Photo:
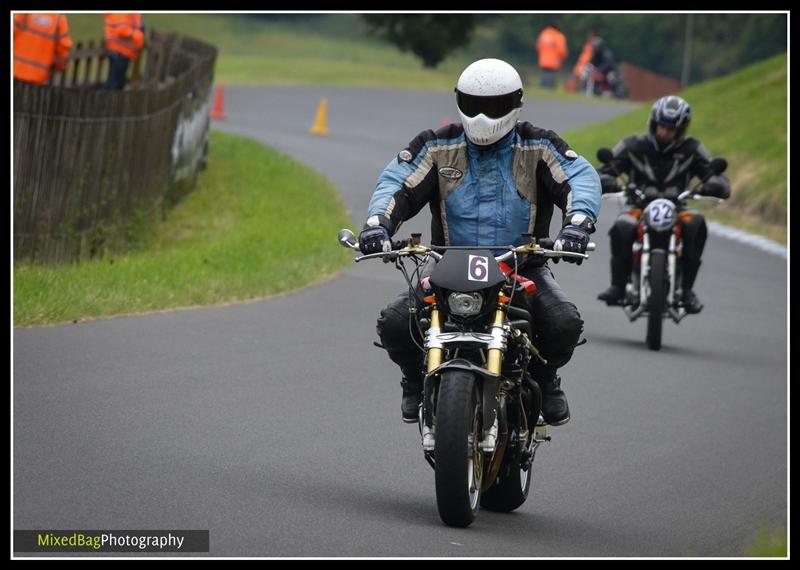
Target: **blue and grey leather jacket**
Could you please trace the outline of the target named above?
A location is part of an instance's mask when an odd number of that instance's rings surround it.
[[[548,237],[553,206],[557,205],[565,216],[582,212],[594,223],[600,210],[601,190],[599,175],[587,160],[579,156],[554,132],[535,127],[527,122],[520,122],[507,136],[491,146],[476,146],[467,139],[460,124],[451,124],[436,131],[428,130],[421,133],[388,164],[380,176],[369,205],[366,227],[383,225],[392,236],[403,222],[413,217],[428,203],[432,214],[431,244],[464,246],[483,245],[522,245],[522,234],[528,233],[537,238]]]

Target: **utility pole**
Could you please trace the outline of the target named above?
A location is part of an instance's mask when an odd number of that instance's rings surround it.
[[[683,61],[683,66],[681,80],[681,85],[684,89],[688,86],[690,73],[691,63],[692,35],[693,37],[693,14],[687,14]]]

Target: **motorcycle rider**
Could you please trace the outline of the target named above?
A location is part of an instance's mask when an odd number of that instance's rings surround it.
[[[589,62],[598,72],[602,74],[606,82],[613,92],[613,95],[619,98],[623,98],[627,97],[627,92],[622,82],[620,73],[613,53],[602,37],[595,35],[591,41],[593,49],[591,58]],[[596,94],[602,95],[602,92],[596,92],[600,85],[595,85]]]
[[[630,183],[644,190],[648,198],[659,197],[673,199],[688,186],[693,177],[704,179],[711,174],[709,153],[699,140],[685,135],[691,120],[690,105],[681,97],[670,95],[658,99],[652,107],[648,120],[648,134],[625,137],[613,150],[613,159],[599,169],[604,192],[618,192],[617,176],[627,173]],[[609,232],[611,240],[611,286],[597,296],[611,306],[623,303],[626,284],[632,269],[632,247],[636,238],[637,218],[626,212],[619,216]],[[707,228],[704,216],[694,211],[686,211],[681,217],[683,244],[683,252],[681,257],[683,301],[686,313],[699,313],[703,306],[693,289],[701,262],[701,258],[707,236]],[[725,176],[714,174],[703,184],[700,192],[723,198],[730,197],[730,184]]]
[[[367,220],[358,239],[360,248],[365,254],[388,250],[391,236],[428,203],[432,214],[431,245],[458,246],[521,244],[523,232],[538,238],[548,236],[554,203],[563,211],[563,224],[553,248],[584,254],[599,211],[601,191],[599,176],[590,163],[576,153],[555,133],[518,120],[523,102],[523,86],[518,72],[505,61],[488,58],[471,63],[460,75],[455,91],[461,123],[422,132],[388,164],[380,176],[368,207]],[[542,417],[551,425],[561,425],[569,420],[569,407],[556,370],[569,362],[584,326],[576,306],[567,299],[545,261],[530,261],[520,267],[518,274],[535,282],[538,290],[526,302],[534,318],[536,342],[548,364],[533,363],[529,369],[543,391]],[[423,353],[415,343],[423,344],[416,331],[410,332],[408,292],[407,288],[381,312],[376,330],[392,361],[401,366],[403,395],[401,409],[404,422],[416,423],[423,385]]]

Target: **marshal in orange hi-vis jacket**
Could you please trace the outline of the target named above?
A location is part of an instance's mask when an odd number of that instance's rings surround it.
[[[47,84],[50,80],[53,68],[65,70],[72,45],[72,41],[69,36],[67,19],[64,14],[52,13],[16,13],[14,17],[14,78],[36,84]]]
[[[562,64],[568,53],[566,38],[563,33],[553,26],[547,26],[540,34],[537,39],[536,48],[539,54],[539,65],[541,69],[560,70]]]
[[[107,49],[117,52],[134,61],[138,58],[145,42],[145,36],[142,27],[142,18],[140,13],[106,13],[104,17],[105,45]]]

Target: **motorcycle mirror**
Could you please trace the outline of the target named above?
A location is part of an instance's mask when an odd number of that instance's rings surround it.
[[[355,236],[351,230],[347,229],[341,229],[338,234],[338,240],[340,244],[344,247],[349,248],[354,248],[356,244]]]
[[[710,168],[716,175],[723,173],[727,168],[727,161],[723,158],[714,158],[710,163]]]
[[[600,148],[597,152],[597,157],[600,162],[606,164],[610,162],[613,158],[613,154],[611,150],[607,148]]]

